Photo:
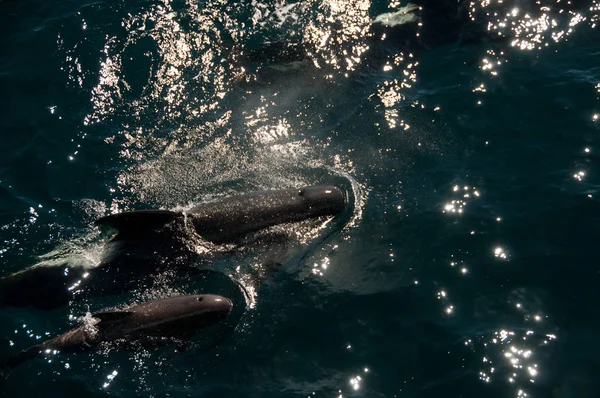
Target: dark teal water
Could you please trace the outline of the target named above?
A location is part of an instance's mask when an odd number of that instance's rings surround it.
[[[423,15],[424,48],[402,46],[392,30],[383,41],[369,28],[374,17],[399,7],[384,1],[231,2],[223,1],[68,1],[0,0],[0,261],[3,276],[29,267],[67,261],[92,267],[98,261],[105,237],[90,223],[108,212],[140,208],[174,208],[232,193],[324,183],[339,184],[351,198],[350,209],[336,220],[283,227],[292,249],[281,271],[256,289],[253,301],[246,303],[225,276],[215,281],[159,279],[151,290],[140,288],[123,295],[81,301],[50,311],[4,308],[0,312],[2,358],[79,324],[86,312],[176,293],[225,293],[235,296],[238,326],[213,348],[195,346],[179,354],[171,347],[147,351],[110,350],[77,356],[61,354],[23,364],[0,387],[5,396],[306,397],[597,397],[600,393],[599,295],[598,228],[600,218],[597,144],[600,120],[600,35],[594,25],[600,17],[598,2],[480,2],[471,4],[473,18],[453,37],[452,18],[434,12]],[[210,267],[243,282],[271,247],[258,244],[216,258]],[[265,42],[302,43],[309,53],[295,64],[285,52],[269,50]]]

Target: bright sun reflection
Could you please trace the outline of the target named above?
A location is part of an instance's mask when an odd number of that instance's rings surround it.
[[[581,181],[583,180],[585,176],[585,172],[583,171],[577,171],[573,176],[573,178],[579,181]]]
[[[361,382],[362,380],[361,376],[356,376],[352,378],[351,378],[349,382],[353,389],[354,390],[359,390],[361,386]]]
[[[106,376],[106,382],[104,382],[103,387],[104,388],[106,388],[111,384],[118,374],[118,372],[117,370],[113,370],[110,374]]]
[[[465,346],[476,352],[477,345],[484,353],[481,362],[482,368],[479,372],[479,379],[486,384],[494,382],[499,383],[505,382],[512,386],[518,396],[527,396],[526,387],[535,382],[542,372],[536,352],[543,349],[551,341],[556,339],[556,335],[536,333],[532,330],[524,331],[501,329],[488,336],[483,335],[472,338],[465,341]]]
[[[507,254],[503,248],[498,246],[494,250],[494,256],[497,258],[503,259],[507,259]]]
[[[469,4],[469,19],[475,22],[485,22],[487,33],[493,41],[496,37],[500,42],[508,44],[501,46],[494,45],[488,48],[480,63],[480,69],[492,78],[497,77],[503,65],[512,59],[510,55],[515,51],[543,51],[567,40],[579,29],[586,24],[591,28],[595,28],[600,17],[600,6],[596,0],[591,1],[587,6],[584,2],[564,1],[558,0],[554,1],[519,2],[518,7],[507,7],[506,1],[500,0],[472,0]],[[488,82],[484,82],[472,90],[478,94],[487,92]],[[598,120],[598,114],[594,114],[592,120]],[[600,87],[599,83],[596,88]]]
[[[454,199],[444,204],[443,208],[442,213],[451,214],[462,215],[466,208],[468,203],[473,200],[477,199],[481,196],[479,190],[475,187],[455,185],[452,189]]]

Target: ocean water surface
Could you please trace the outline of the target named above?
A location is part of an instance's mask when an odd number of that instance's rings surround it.
[[[232,194],[317,184],[337,184],[349,197],[348,209],[338,217],[280,226],[266,233],[285,237],[287,250],[281,269],[261,284],[252,282],[253,268],[280,252],[271,239],[252,238],[235,248],[189,241],[190,257],[179,258],[149,286],[136,286],[125,294],[77,300],[54,310],[0,307],[1,359],[79,325],[87,313],[176,294],[215,293],[231,296],[236,307],[236,322],[215,345],[197,341],[181,353],[173,347],[133,350],[112,349],[77,355],[58,353],[24,363],[0,383],[3,396],[228,397],[599,397],[600,393],[599,293],[600,273],[598,254],[600,182],[596,141],[600,132],[600,1],[529,0],[433,1],[324,0],[288,1],[109,0],[81,1],[0,0],[0,276],[5,276],[31,267],[74,264],[91,268],[98,264],[107,235],[92,225],[97,217],[126,210],[158,208],[177,209]],[[180,263],[200,257],[208,259],[199,265],[219,272],[213,278],[179,277],[171,272]],[[244,295],[234,281],[247,287]]]

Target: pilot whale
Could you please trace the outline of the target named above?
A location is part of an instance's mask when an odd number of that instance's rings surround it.
[[[172,221],[186,217],[201,237],[214,243],[230,242],[242,236],[274,225],[305,220],[311,218],[336,215],[344,209],[346,202],[344,194],[337,186],[310,186],[298,189],[271,190],[233,196],[211,202],[199,204],[185,213],[165,210],[144,210],[118,213],[98,219],[95,224],[101,226],[110,226],[118,230],[120,237],[138,235],[144,231],[159,228]]]
[[[337,186],[322,185],[288,189],[263,191],[227,197],[210,202],[199,204],[187,211],[145,210],[118,213],[97,219],[96,226],[114,228],[118,232],[106,243],[100,262],[93,268],[84,268],[67,262],[52,266],[34,266],[0,279],[0,306],[31,307],[42,309],[51,309],[63,305],[76,298],[117,294],[145,283],[151,283],[157,272],[171,269],[180,276],[189,276],[202,272],[189,264],[201,265],[211,253],[198,255],[189,249],[185,235],[191,226],[194,234],[209,242],[217,244],[235,242],[249,234],[275,225],[325,216],[334,216],[342,212],[346,204],[346,196]]]
[[[148,302],[117,311],[99,312],[91,315],[91,322],[87,322],[82,325],[63,334],[29,348],[6,360],[1,369],[4,375],[9,371],[26,361],[50,352],[57,351],[67,353],[78,353],[97,349],[105,343],[119,345],[128,344],[153,345],[170,341],[185,341],[202,331],[216,325],[226,318],[231,313],[233,306],[232,301],[224,296],[204,294],[176,296]]]

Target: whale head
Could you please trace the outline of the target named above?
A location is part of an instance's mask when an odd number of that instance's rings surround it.
[[[169,304],[168,310],[170,317],[177,318],[185,318],[190,328],[200,330],[210,327],[218,323],[227,317],[232,312],[233,304],[230,299],[219,295],[205,294],[200,295],[193,295],[180,297]]]
[[[315,216],[336,215],[343,210],[346,204],[346,199],[344,194],[338,187],[331,185],[321,185],[317,186],[309,186],[302,188],[298,191],[298,196],[306,208],[310,216],[314,217]]]
[[[234,304],[227,298],[219,295],[205,294],[198,295],[188,295],[172,297],[148,302],[119,311],[112,311],[96,313],[91,316],[99,320],[95,325],[99,330],[104,341],[124,338],[129,339],[134,339],[138,336],[188,338],[221,322],[231,313]]]

